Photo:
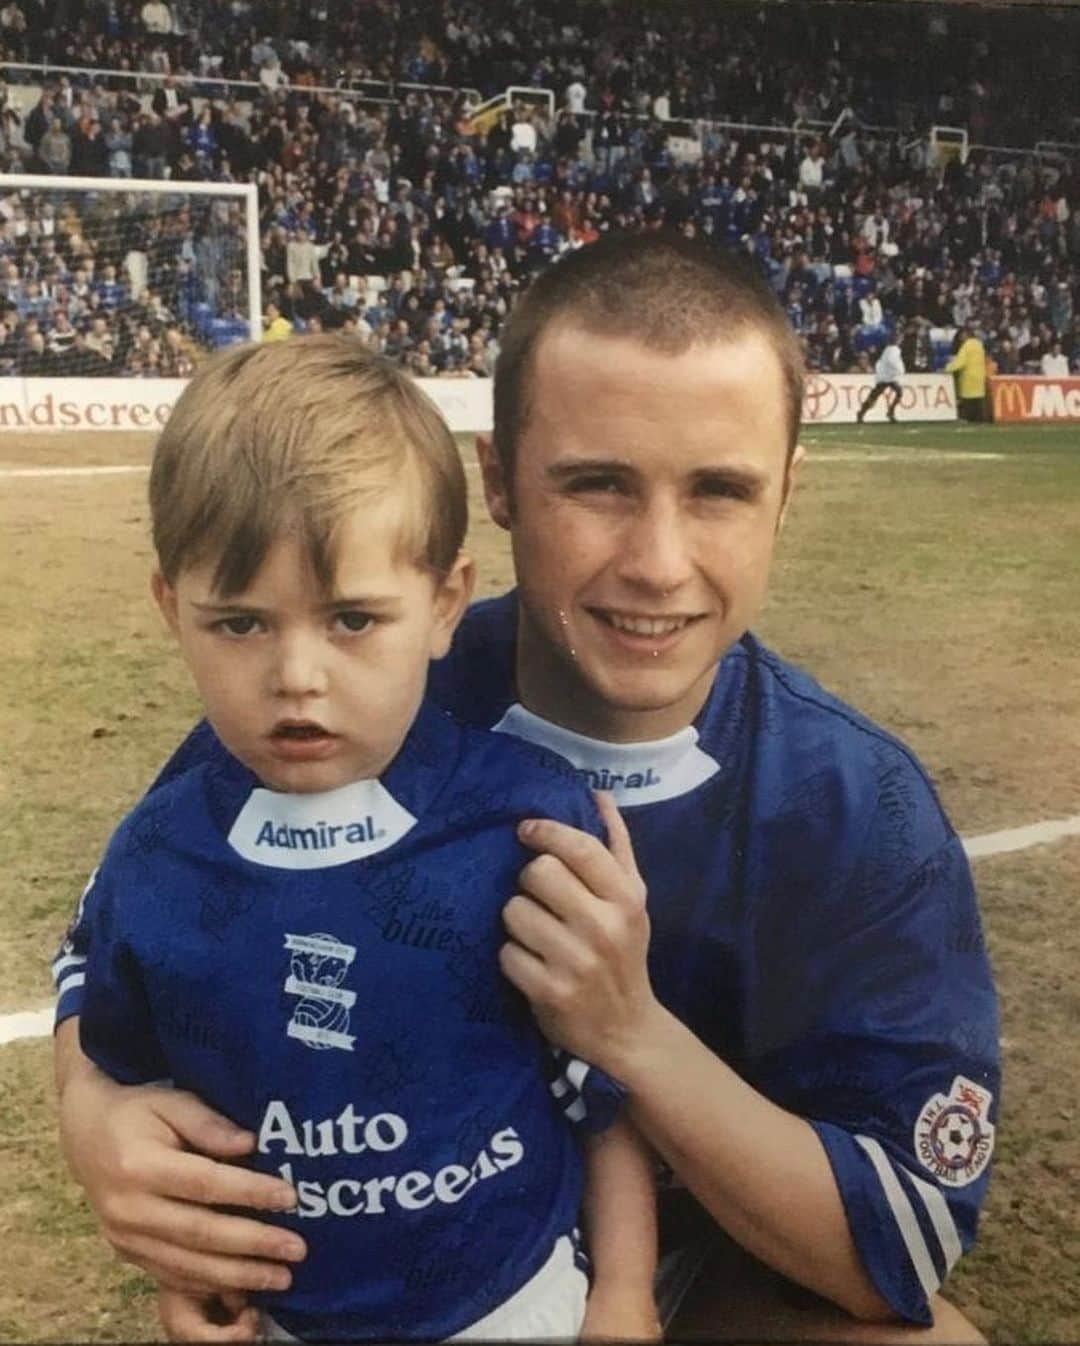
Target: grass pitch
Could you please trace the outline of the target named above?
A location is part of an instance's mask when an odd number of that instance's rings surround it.
[[[1080,813],[1080,435],[1078,427],[899,426],[815,428],[806,433],[809,456],[778,554],[770,604],[757,629],[773,646],[909,742],[927,765],[958,828],[965,836]],[[198,709],[150,602],[145,475],[26,476],[45,467],[145,466],[149,437],[88,434],[0,438],[0,618],[7,637],[0,702],[3,907],[0,916],[0,1014],[47,1003],[47,961],[110,831],[190,725]],[[976,862],[975,871],[1002,1000],[1006,1077],[995,1178],[978,1248],[955,1272],[946,1292],[995,1342],[1080,1340],[1080,1259],[1077,1023],[1080,940],[1073,914],[1080,889],[1080,838]],[[33,1341],[142,1339],[155,1333],[152,1299],[143,1276],[113,1263],[56,1154],[47,1041],[27,1041],[0,1048],[0,1230],[14,1274],[0,1282],[0,1338]],[[481,570],[481,594],[502,590],[511,580],[505,536],[486,519],[474,470],[472,546]]]

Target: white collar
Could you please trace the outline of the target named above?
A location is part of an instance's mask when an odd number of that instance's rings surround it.
[[[666,738],[647,742],[612,743],[588,737],[545,720],[515,702],[492,728],[554,751],[575,766],[592,788],[611,791],[618,806],[623,807],[655,803],[687,794],[720,771],[720,764],[698,748],[698,730],[689,726]]]
[[[259,787],[252,790],[229,832],[228,842],[243,858],[263,866],[292,870],[328,868],[371,856],[390,847],[414,826],[417,819],[390,794],[378,779],[363,779],[327,792],[304,794],[281,793]]]

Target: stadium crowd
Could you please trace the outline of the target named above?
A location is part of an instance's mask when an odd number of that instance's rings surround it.
[[[936,6],[889,6],[889,23],[849,6],[726,6],[713,10],[607,3],[336,3],[223,3],[13,0],[0,6],[0,36],[7,58],[156,73],[154,82],[67,72],[47,78],[31,107],[3,90],[0,161],[7,171],[258,184],[266,336],[345,325],[420,375],[488,376],[494,364],[501,321],[537,269],[608,230],[674,227],[744,251],[772,280],[816,370],[867,370],[888,338],[899,340],[908,371],[943,367],[960,326],[976,329],[1002,372],[1080,371],[1080,157],[985,151],[933,163],[926,133],[931,122],[967,126],[972,140],[1031,145],[1035,124],[1079,140],[1080,104],[1061,58],[1075,43],[1045,40],[1074,15],[979,12],[975,18]],[[109,193],[62,197],[27,190],[0,198],[0,372],[187,373],[199,347],[246,335],[246,267],[240,207],[184,194],[148,197],[137,211]],[[1016,71],[986,26],[1042,24],[1038,79],[1025,67],[1025,98],[1016,97]],[[488,126],[468,116],[476,97],[514,84],[553,89],[555,116],[539,100],[522,100]],[[387,90],[377,79],[454,87]]]

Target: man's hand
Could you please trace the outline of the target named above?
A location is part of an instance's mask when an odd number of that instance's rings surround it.
[[[616,1076],[621,1052],[632,1045],[642,1024],[657,1005],[648,978],[646,963],[650,927],[645,910],[645,887],[635,863],[628,832],[609,794],[595,796],[608,830],[608,848],[592,835],[551,820],[529,820],[518,827],[522,843],[543,853],[524,867],[519,878],[521,889],[504,907],[504,922],[512,939],[499,951],[503,973],[529,999],[542,1031],[550,1040]]]
[[[225,1292],[220,1295],[207,1297],[161,1287],[158,1300],[159,1315],[168,1340],[174,1342],[255,1342],[258,1338],[258,1310],[247,1305],[245,1296],[238,1292]]]
[[[239,1159],[252,1151],[255,1138],[211,1110],[189,1093],[156,1086],[121,1086],[105,1077],[78,1050],[77,1021],[68,1020],[57,1033],[61,1141],[69,1164],[102,1222],[104,1234],[121,1258],[143,1267],[165,1285],[199,1295],[225,1290],[287,1289],[292,1279],[286,1263],[304,1259],[306,1249],[300,1236],[258,1221],[213,1210],[218,1205],[277,1212],[294,1208],[296,1198],[290,1184],[222,1161]]]

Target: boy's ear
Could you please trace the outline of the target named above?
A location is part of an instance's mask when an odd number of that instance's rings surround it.
[[[155,569],[151,578],[151,590],[156,603],[163,616],[166,623],[174,635],[178,635],[178,606],[175,588],[168,583],[160,570]]]
[[[440,580],[435,599],[435,617],[429,654],[430,659],[440,659],[448,653],[457,627],[471,599],[475,585],[476,574],[474,564],[470,556],[460,551],[447,576]]]
[[[500,459],[494,449],[492,437],[479,433],[476,437],[476,451],[481,470],[486,502],[493,521],[502,528],[509,529],[511,524],[510,494]]]

